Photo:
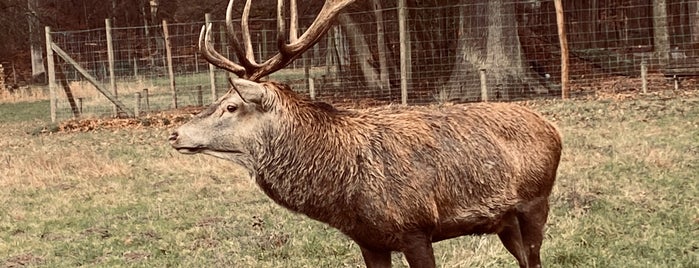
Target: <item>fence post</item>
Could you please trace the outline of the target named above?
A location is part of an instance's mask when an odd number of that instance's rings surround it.
[[[258,61],[261,62],[265,59],[263,59],[262,42],[261,40],[262,38],[259,32],[256,34],[256,38],[258,43],[257,50],[258,48]]]
[[[308,80],[309,90],[309,94],[311,99],[314,100],[316,99],[316,94],[314,84],[314,79],[311,77],[309,77]]]
[[[216,101],[217,97],[215,80],[215,67],[214,65],[209,63],[208,65],[209,67],[209,78],[210,82],[211,94],[212,102]],[[205,24],[207,28],[210,23],[211,23],[211,18],[209,13],[205,13]]]
[[[326,77],[330,77],[330,69],[332,65],[332,55],[334,47],[333,46],[333,37],[334,31],[332,28],[327,32],[326,49],[325,61],[326,73]]]
[[[328,36],[326,52],[326,78],[330,80],[333,87],[338,87],[340,84],[338,79],[341,68],[338,52],[338,43],[339,27],[334,27],[336,28],[331,28],[328,32]]]
[[[304,57],[302,58],[303,62],[304,75],[304,79],[306,82],[306,88],[309,89],[310,84],[309,86],[308,82],[310,78],[310,72],[309,59],[308,57]]]
[[[83,98],[81,97],[79,98],[78,99],[78,104],[79,114],[82,115],[83,113]]]
[[[557,26],[558,30],[559,40],[561,52],[561,95],[562,99],[566,99],[569,98],[569,90],[568,86],[569,82],[569,69],[568,62],[569,64],[568,45],[566,33],[564,16],[564,12],[562,4],[562,0],[556,0],[554,1],[556,12]]]
[[[163,19],[162,23],[163,33],[165,42],[166,56],[168,69],[168,73],[170,81],[170,87],[172,95],[172,107],[177,110],[177,97],[173,67],[172,60],[172,52],[169,33],[168,28],[167,21]]]
[[[201,85],[197,85],[196,88],[196,102],[198,106],[203,106],[203,96],[202,87]]]
[[[198,53],[194,53],[194,62],[195,70],[195,74],[199,74],[199,70],[198,57]]]
[[[647,68],[646,63],[647,62],[643,61],[641,63],[641,70],[642,88],[642,93],[647,93]]]
[[[116,83],[116,79],[114,69],[114,54],[111,30],[111,19],[105,19],[105,27],[107,43],[108,68],[109,70],[110,88],[114,95],[114,99],[118,99],[118,95]],[[116,105],[113,106],[114,114],[117,115],[118,110]]]
[[[145,106],[144,113],[148,113],[150,111],[149,104],[149,92],[148,88],[145,88],[141,91],[143,92],[142,97],[145,98]]]
[[[674,90],[677,90],[675,91],[679,90],[679,77],[678,79],[677,75],[673,75],[674,86]]]
[[[489,101],[488,100],[487,82],[486,69],[480,69],[479,71],[480,75],[481,89],[481,101],[485,102]]]
[[[133,60],[134,79],[138,79],[138,70],[137,61],[137,57],[134,57]]]
[[[141,106],[141,95],[139,92],[135,92],[137,93],[134,93],[134,118],[138,118],[140,116]]]
[[[56,81],[54,59],[52,45],[51,32],[50,27],[46,26],[45,28],[46,44],[48,75],[48,79],[50,99],[50,112],[51,122],[54,123],[56,122],[56,117],[57,103],[56,96],[57,98],[56,89]]]
[[[313,47],[313,51],[311,61],[311,66],[318,66],[320,65],[318,57],[320,54],[320,42],[318,43],[316,43]],[[327,32],[326,33],[327,35]]]
[[[265,60],[265,59],[269,53],[267,45],[268,40],[267,39],[267,33],[268,31],[263,29],[262,32],[262,46],[263,46],[261,55],[260,60],[261,61]]]
[[[408,85],[410,73],[411,56],[410,53],[410,39],[408,30],[407,25],[407,15],[406,0],[399,0],[398,6],[399,28],[400,56],[401,54],[400,63],[400,70],[401,76],[400,80],[401,88],[401,102],[403,105],[407,105],[408,93]]]

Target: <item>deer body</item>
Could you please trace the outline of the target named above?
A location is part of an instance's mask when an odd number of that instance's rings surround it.
[[[257,80],[284,67],[317,42],[330,27],[337,14],[354,0],[327,0],[318,16],[305,33],[298,38],[295,0],[291,0],[290,36],[285,35],[284,0],[278,2],[278,44],[280,52],[260,64],[254,60],[247,19],[252,1],[246,1],[241,22],[243,44],[239,44],[232,22],[233,0],[227,7],[226,24],[234,51],[241,63],[234,63],[214,50],[210,38],[211,25],[202,28],[199,45],[203,55],[210,63],[238,75],[241,79],[231,80],[232,89],[204,111],[169,136],[170,144],[182,154],[203,153],[235,162],[247,168],[262,190],[278,204],[339,229],[359,245],[367,267],[391,267],[391,251],[402,251],[411,267],[435,267],[432,242],[470,234],[497,234],[505,247],[517,260],[520,267],[541,267],[539,253],[548,212],[548,198],[554,183],[562,148],[560,135],[554,126],[539,115],[519,105],[491,103],[429,107],[389,106],[359,110],[338,110],[328,104],[309,101],[295,94],[287,85]]]
[[[517,105],[496,103],[426,107],[389,106],[362,110],[338,110],[329,105],[304,100],[282,84],[236,81],[239,94],[232,91],[190,122],[182,126],[171,139],[174,147],[185,153],[202,152],[240,163],[250,170],[260,188],[278,204],[339,229],[368,251],[379,252],[406,251],[419,240],[424,244],[469,234],[501,233],[510,226],[521,221],[517,215],[539,219],[538,223],[529,227],[539,238],[546,218],[548,198],[554,182],[561,151],[561,142],[557,129],[537,114]],[[538,250],[541,240],[536,238],[533,244]],[[233,113],[225,110],[231,105],[236,107]],[[517,233],[529,232],[518,227]]]

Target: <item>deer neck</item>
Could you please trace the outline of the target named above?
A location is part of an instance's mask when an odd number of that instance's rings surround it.
[[[256,181],[265,193],[276,202],[291,210],[305,214],[317,220],[332,223],[333,219],[326,218],[337,214],[331,212],[346,208],[348,189],[352,189],[351,178],[357,178],[357,158],[361,151],[361,147],[356,135],[352,135],[342,129],[349,129],[342,125],[352,124],[351,118],[341,114],[329,114],[326,107],[307,107],[288,115],[282,120],[280,128],[265,141],[261,151],[257,156]]]

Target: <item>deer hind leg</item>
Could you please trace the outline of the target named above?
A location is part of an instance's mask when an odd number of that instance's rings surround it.
[[[517,217],[519,222],[523,246],[526,247],[528,267],[541,267],[540,250],[542,244],[545,224],[546,223],[549,209],[548,199],[544,197],[544,198],[537,199],[522,207],[518,208],[517,213]]]
[[[404,254],[411,268],[433,268],[436,266],[435,261],[432,244],[432,238],[424,233],[412,233],[405,236],[404,235],[403,242],[406,247],[401,250]]]
[[[527,257],[528,255],[528,251],[524,244],[521,230],[521,226],[518,219],[517,213],[510,213],[504,217],[503,223],[502,230],[497,233],[498,236],[505,247],[517,260],[520,267],[524,268],[528,267]]]
[[[391,251],[381,251],[373,250],[360,246],[363,258],[367,267],[368,268],[391,268]]]

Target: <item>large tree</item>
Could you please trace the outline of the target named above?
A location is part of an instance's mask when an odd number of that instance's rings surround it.
[[[527,65],[524,59],[519,36],[515,1],[507,0],[494,0],[478,4],[462,5],[459,10],[459,26],[461,34],[459,38],[454,65],[451,76],[440,93],[453,99],[466,100],[472,100],[480,98],[480,88],[475,85],[480,84],[480,76],[475,74],[481,70],[485,71],[488,91],[488,98],[498,98],[511,99],[534,93],[545,93],[549,90],[539,81],[538,74],[534,73]]]
[[[11,63],[11,65],[16,65],[15,61],[18,56],[23,56],[28,57],[29,53],[28,46],[29,48],[29,40],[27,39],[28,27],[28,16],[34,16],[28,10],[27,1],[19,0],[5,0],[0,2],[0,27],[0,52],[0,63]],[[5,66],[6,71],[10,69],[10,66]],[[27,66],[29,66],[29,60],[27,60]],[[19,68],[23,66],[15,66]],[[22,53],[17,53],[21,51]]]
[[[420,101],[464,101],[480,99],[480,83],[479,70],[483,69],[486,73],[489,98],[511,99],[531,94],[546,93],[551,89],[532,69],[524,58],[519,36],[518,9],[516,5],[523,3],[513,0],[476,1],[437,1],[408,1],[409,11],[408,24],[412,55],[410,90],[413,99]],[[400,55],[398,40],[397,17],[393,12],[376,13],[376,2],[366,1],[355,6],[349,17],[341,17],[339,21],[345,30],[353,51],[351,66],[342,69],[349,73],[343,77],[362,80],[368,91],[398,94],[399,83],[387,83],[395,90],[384,90],[385,80],[377,77],[391,71],[386,77],[398,78]],[[385,24],[383,38],[378,39],[376,23]],[[390,10],[395,7],[395,3],[384,3],[383,9]],[[373,18],[367,18],[367,14],[375,14]]]

